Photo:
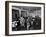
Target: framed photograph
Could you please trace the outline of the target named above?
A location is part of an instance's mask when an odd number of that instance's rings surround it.
[[[5,4],[5,35],[9,36],[10,35],[25,35],[38,34],[44,34],[45,32],[45,3],[41,3],[29,2],[23,2],[11,1],[6,1]]]

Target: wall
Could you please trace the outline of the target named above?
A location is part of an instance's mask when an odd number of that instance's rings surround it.
[[[46,37],[46,34],[26,35],[23,36],[21,35],[21,36],[5,36],[5,2],[6,0],[0,0],[0,37]],[[16,1],[27,1],[27,2],[42,2],[46,4],[46,0],[16,0]],[[45,21],[46,21],[46,15],[45,15]],[[46,22],[45,22],[45,28],[46,28]],[[45,9],[46,9],[46,5],[45,5]],[[46,14],[46,10],[45,10],[45,14]],[[10,0],[13,1],[13,0]],[[45,30],[46,31],[46,29]],[[15,1],[15,0],[14,0]],[[46,32],[45,33],[46,33]]]
[[[41,10],[34,10],[36,11],[32,11],[30,14],[29,12],[30,16],[36,17],[35,16],[39,15],[37,16],[41,16]]]

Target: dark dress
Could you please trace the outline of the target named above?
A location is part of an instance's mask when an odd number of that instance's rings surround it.
[[[37,29],[41,29],[41,18],[39,17],[37,17],[35,18],[34,29],[39,30]]]

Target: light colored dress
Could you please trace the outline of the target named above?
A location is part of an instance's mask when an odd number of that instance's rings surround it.
[[[19,21],[20,19],[20,24],[23,25],[24,25],[25,21],[26,20],[22,17],[20,17]]]
[[[12,23],[12,27],[16,27],[17,26],[17,22],[15,21],[13,22]]]

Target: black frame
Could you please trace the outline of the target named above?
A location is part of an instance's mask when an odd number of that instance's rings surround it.
[[[33,2],[25,2],[13,1],[5,1],[5,35],[8,36],[14,36],[18,35],[16,36],[21,35],[27,35],[38,34],[45,34],[45,3],[41,3]],[[33,33],[21,34],[15,34],[9,35],[9,3],[23,3],[34,4],[40,4],[44,5],[44,32],[42,33]]]

